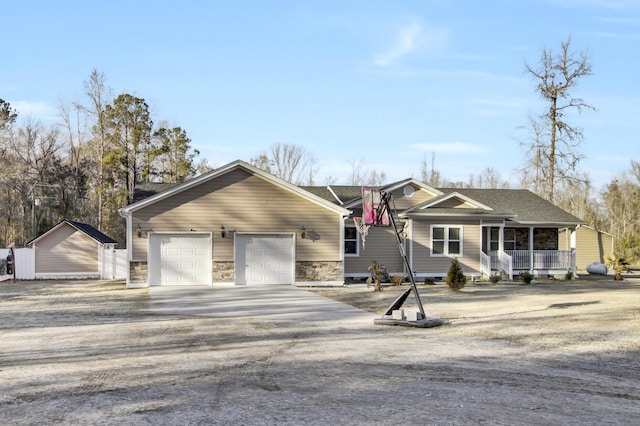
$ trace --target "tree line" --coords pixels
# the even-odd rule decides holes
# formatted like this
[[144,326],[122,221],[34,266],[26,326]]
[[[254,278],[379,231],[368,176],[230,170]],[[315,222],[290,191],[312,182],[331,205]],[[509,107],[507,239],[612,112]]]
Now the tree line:
[[29,117],[23,124],[17,127],[18,114],[7,101],[0,99],[0,224],[0,246],[16,245],[21,246],[60,221],[67,218],[89,223],[118,241],[124,243],[124,223],[116,211],[132,201],[135,185],[141,182],[181,182],[208,168],[206,161],[196,162],[199,152],[192,148],[190,139],[185,130],[178,126],[169,126],[164,122],[154,123],[149,106],[144,99],[125,93],[112,98],[103,74],[94,69],[84,84],[84,100],[60,107],[60,123],[47,126]]
[[[60,124],[47,126],[30,119],[20,126],[16,125],[17,115],[8,102],[0,99],[0,219],[0,246],[23,245],[60,220],[70,218],[89,223],[124,244],[124,225],[116,210],[132,201],[135,186],[142,182],[180,182],[211,169],[206,160],[200,158],[184,128],[168,126],[165,122],[154,123],[146,100],[126,93],[113,97],[102,73],[94,69],[84,84],[84,100],[60,107]],[[599,192],[594,191],[588,173],[580,171],[582,130],[569,122],[573,112],[596,111],[594,107],[575,95],[579,82],[593,73],[588,52],[573,52],[569,37],[557,53],[546,48],[536,64],[525,63],[525,73],[530,76],[544,104],[541,114],[530,116],[528,126],[523,126],[526,136],[520,143],[524,150],[524,162],[518,182],[506,181],[490,166],[465,182],[448,180],[436,167],[434,153],[429,164],[426,158],[422,161],[419,179],[433,187],[526,188],[573,214],[597,229],[612,233],[615,238],[617,255],[633,261],[640,259],[640,163],[631,160],[629,169],[622,172]],[[296,185],[314,185],[319,166],[313,154],[298,145],[277,143],[249,160],[251,164]],[[348,184],[377,186],[387,182],[385,172],[367,168],[361,161],[352,161]],[[337,180],[329,175],[323,184],[335,184]]]

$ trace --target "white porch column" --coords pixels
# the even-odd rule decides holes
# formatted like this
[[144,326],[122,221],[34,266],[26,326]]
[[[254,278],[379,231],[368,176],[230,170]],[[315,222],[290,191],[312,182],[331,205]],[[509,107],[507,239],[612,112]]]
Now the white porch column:
[[529,230],[529,248],[530,268],[530,273],[533,274],[534,270],[534,227],[530,227]]

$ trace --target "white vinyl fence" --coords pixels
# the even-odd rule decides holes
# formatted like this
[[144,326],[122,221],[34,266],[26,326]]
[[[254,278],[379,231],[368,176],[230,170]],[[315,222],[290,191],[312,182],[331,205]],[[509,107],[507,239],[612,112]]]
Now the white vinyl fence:
[[[35,267],[35,250],[31,248],[18,248],[10,249],[0,248],[0,281],[13,279],[20,280],[32,280],[36,278]],[[102,253],[100,279],[122,279],[126,278],[127,265],[126,256],[126,249],[105,249]],[[7,259],[11,253],[13,257],[11,266],[8,264]],[[9,268],[12,273],[7,273]]]
[[127,264],[127,260],[126,249],[105,249],[102,254],[101,277],[103,279],[122,279],[126,278]]
[[[27,280],[31,280],[35,279],[35,251],[30,248],[15,248],[13,249],[0,249],[0,281],[11,279]],[[7,261],[10,253],[13,257],[10,267]],[[8,266],[11,270],[12,273],[7,273]]]

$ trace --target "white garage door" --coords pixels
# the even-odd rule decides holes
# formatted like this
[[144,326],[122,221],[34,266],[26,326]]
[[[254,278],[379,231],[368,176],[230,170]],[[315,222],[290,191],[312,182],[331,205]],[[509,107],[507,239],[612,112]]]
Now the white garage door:
[[236,272],[236,284],[294,284],[294,236],[290,234],[276,234],[272,235],[236,235]]
[[212,247],[211,234],[151,234],[149,245],[149,273],[150,285],[207,285],[211,283],[211,269]]

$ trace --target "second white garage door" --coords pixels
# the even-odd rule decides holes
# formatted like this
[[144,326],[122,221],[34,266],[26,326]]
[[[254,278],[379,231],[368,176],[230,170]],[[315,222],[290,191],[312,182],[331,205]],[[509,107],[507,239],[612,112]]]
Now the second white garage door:
[[235,262],[236,284],[246,284],[250,285],[261,284],[294,284],[294,258],[294,234],[244,235],[236,235]]

